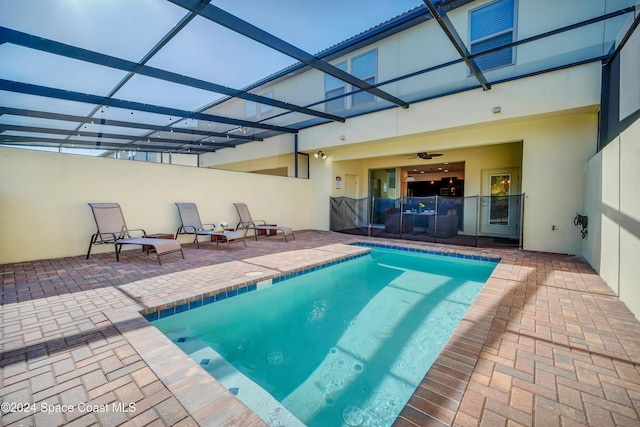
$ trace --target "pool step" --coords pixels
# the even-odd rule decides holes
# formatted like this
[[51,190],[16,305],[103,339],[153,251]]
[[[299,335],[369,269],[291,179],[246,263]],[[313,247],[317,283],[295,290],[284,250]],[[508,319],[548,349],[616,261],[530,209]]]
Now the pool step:
[[186,354],[200,365],[246,405],[272,427],[305,427],[305,424],[300,421],[269,393],[259,385],[246,376],[205,343],[190,336],[179,335],[174,337],[169,336]]

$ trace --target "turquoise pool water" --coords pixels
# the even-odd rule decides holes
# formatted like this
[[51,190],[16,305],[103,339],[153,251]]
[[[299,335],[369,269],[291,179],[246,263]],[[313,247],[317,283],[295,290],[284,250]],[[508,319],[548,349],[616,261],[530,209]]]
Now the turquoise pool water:
[[492,262],[385,249],[374,248],[369,255],[308,273],[270,286],[260,286],[257,290],[158,320],[152,323],[272,426],[387,426],[391,425],[433,362],[496,265]]

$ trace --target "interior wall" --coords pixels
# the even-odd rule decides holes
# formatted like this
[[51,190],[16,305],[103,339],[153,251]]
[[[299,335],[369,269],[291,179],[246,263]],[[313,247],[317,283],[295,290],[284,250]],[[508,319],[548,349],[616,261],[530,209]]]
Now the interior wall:
[[640,276],[640,264],[637,257],[640,252],[640,194],[637,190],[640,186],[640,169],[637,164],[640,154],[640,120],[637,120],[588,162],[586,213],[589,219],[588,228],[588,236],[583,242],[583,255],[606,282],[619,296],[636,316],[640,320],[640,288],[637,281]]
[[[465,162],[464,178],[465,182],[465,196],[471,196],[481,194],[480,186],[481,169],[504,167],[522,167],[522,141],[506,143],[476,146],[447,150],[438,150],[443,156],[428,160],[413,159],[408,155],[399,155],[371,158],[362,160],[362,165],[365,170],[400,167],[419,164],[426,165],[447,162]],[[447,135],[430,136],[426,134],[423,138],[424,146],[431,146],[433,140],[440,140],[462,139],[471,144],[479,144],[482,140],[472,135],[480,135],[477,131],[470,132],[458,130]],[[495,130],[495,138],[503,138],[500,130]],[[363,194],[367,195],[366,180],[361,189]],[[393,146],[398,147],[399,143]]]
[[[311,215],[310,184],[308,180],[200,168],[121,160],[0,147],[0,263],[8,263],[86,254],[89,241],[96,228],[88,202],[119,202],[129,228],[144,228],[147,233],[175,233],[180,223],[174,202],[196,202],[203,223],[225,221],[234,226],[239,221],[232,202],[244,202],[248,204],[253,217],[297,229],[318,228]],[[97,246],[93,249],[97,252],[113,249]],[[185,235],[178,240],[185,242],[189,240]]]

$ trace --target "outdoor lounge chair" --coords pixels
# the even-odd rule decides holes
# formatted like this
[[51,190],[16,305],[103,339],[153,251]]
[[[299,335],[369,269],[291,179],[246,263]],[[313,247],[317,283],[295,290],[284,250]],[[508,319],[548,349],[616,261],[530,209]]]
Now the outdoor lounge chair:
[[[231,231],[221,232],[215,231],[215,224],[202,224],[197,208],[196,203],[176,203],[181,220],[181,224],[177,230],[176,235],[176,239],[179,234],[190,234],[194,235],[194,242],[199,249],[198,236],[210,236],[213,241],[214,237],[217,245],[222,241],[226,241],[229,249],[231,244],[242,242],[246,248],[245,236],[241,232]],[[205,228],[206,225],[211,228]]]
[[282,233],[286,242],[288,235],[295,240],[295,237],[292,228],[288,227],[273,225],[269,225],[263,220],[252,220],[248,207],[245,203],[234,203],[240,219],[240,221],[236,227],[236,230],[241,229],[245,229],[245,236],[249,229],[254,231],[254,236],[257,241],[258,234],[265,234],[267,237],[272,234],[277,234],[278,231]]
[[[180,243],[173,239],[151,238],[146,236],[146,232],[142,229],[129,229],[126,225],[119,203],[89,203],[93,213],[97,228],[97,232],[92,236],[86,258],[88,260],[93,245],[102,244],[113,244],[115,249],[116,259],[119,263],[119,255],[123,245],[140,245],[147,249],[147,254],[152,250],[156,253],[159,265],[161,264],[160,255],[178,252],[184,257]],[[142,237],[132,237],[130,231],[137,231],[142,233]]]

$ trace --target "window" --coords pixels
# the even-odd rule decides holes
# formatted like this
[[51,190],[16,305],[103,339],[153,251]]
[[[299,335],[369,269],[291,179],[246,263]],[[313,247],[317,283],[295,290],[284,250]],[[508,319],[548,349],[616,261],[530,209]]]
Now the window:
[[[514,42],[515,26],[515,0],[498,0],[470,12],[470,42],[471,54],[477,53],[490,49],[508,44]],[[485,71],[513,64],[515,48],[508,48],[496,52],[481,56],[476,57],[475,61],[481,71]]]
[[[356,77],[372,85],[376,83],[377,65],[377,51],[374,50],[352,59],[352,74]],[[365,91],[354,94],[352,101],[353,106],[375,101],[375,96]]]
[[[327,99],[325,108],[326,112],[334,112],[344,110],[346,107],[346,98],[344,97],[336,99],[330,99],[338,96],[346,94],[346,84],[345,82],[325,73],[325,99]],[[336,67],[344,71],[347,71],[347,62],[344,61],[335,65]]]
[[[356,89],[343,81],[332,76],[325,74],[325,108],[326,112],[337,112],[355,106],[375,101],[376,96],[364,91],[358,92],[349,97],[342,96],[350,90]],[[369,84],[375,85],[377,76],[377,51],[373,50],[353,58],[350,62],[344,61],[334,65],[339,69],[349,72],[348,65],[350,65],[350,73],[355,77]],[[349,99],[350,105],[347,104]],[[337,99],[331,99],[338,97]]]
[[[245,101],[245,118],[258,118],[263,116],[272,111],[273,109],[272,105],[263,104],[259,104],[254,101]],[[263,97],[273,99],[273,91],[260,95]]]
[[252,101],[245,101],[245,117],[248,118],[253,118],[257,116],[257,106],[256,102]]
[[[265,116],[264,115],[273,111],[273,106],[266,104],[259,104],[259,112],[261,116]],[[261,95],[266,98],[273,99],[273,91]]]
[[489,224],[494,225],[509,225],[510,188],[511,178],[511,174],[501,174],[499,175],[490,175],[490,189],[491,193],[489,215]]

